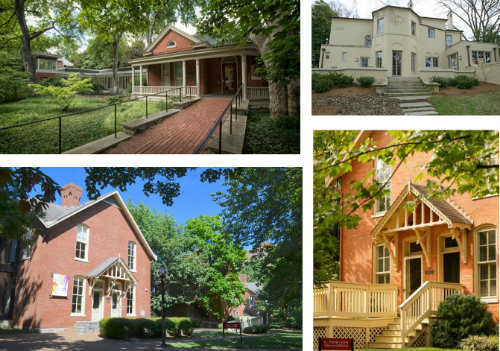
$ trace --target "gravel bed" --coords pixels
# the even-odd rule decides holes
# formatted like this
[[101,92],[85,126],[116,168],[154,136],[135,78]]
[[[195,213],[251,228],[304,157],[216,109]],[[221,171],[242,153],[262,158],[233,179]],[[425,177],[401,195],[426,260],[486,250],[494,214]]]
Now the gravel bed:
[[400,102],[398,99],[385,97],[374,93],[369,94],[354,96],[319,95],[313,94],[312,103],[312,114],[315,115],[403,115],[402,111],[400,107]]

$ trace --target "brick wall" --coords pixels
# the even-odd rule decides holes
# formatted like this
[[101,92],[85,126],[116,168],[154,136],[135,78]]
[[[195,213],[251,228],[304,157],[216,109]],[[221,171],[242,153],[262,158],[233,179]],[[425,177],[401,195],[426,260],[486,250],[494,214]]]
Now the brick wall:
[[[193,50],[191,46],[194,43],[191,40],[181,35],[176,32],[171,30],[167,34],[153,49],[153,55],[168,53],[173,53],[181,51]],[[172,40],[176,42],[176,47],[171,48],[167,48],[167,43]]]
[[[370,233],[382,217],[373,217],[373,211],[365,211],[359,210],[355,212],[362,218],[357,228],[351,229],[341,228],[341,280],[349,282],[374,283],[373,252],[374,243]],[[471,199],[468,194],[455,196],[447,201],[457,203],[473,220],[473,228],[467,232],[467,260],[465,264],[460,258],[460,283],[465,287],[465,293],[470,294],[474,292],[474,231],[483,225],[488,224],[493,225],[498,229],[498,196],[489,197],[481,199]],[[392,179],[391,184],[391,204],[409,182],[413,182],[420,170],[413,169],[416,165],[420,165],[430,159],[430,154],[419,153],[409,157],[406,163],[402,164]],[[428,267],[423,257],[423,281],[438,281],[438,265],[438,235],[450,231],[445,225],[431,227],[431,266]],[[399,268],[397,271],[391,261],[391,283],[397,284],[399,288],[398,303],[403,302],[403,257],[402,252],[404,239],[415,235],[414,231],[399,232],[398,247],[397,246]],[[342,177],[342,188],[346,193],[350,188],[349,181],[362,179],[376,164],[353,162],[353,171]],[[390,137],[383,131],[376,131],[372,133],[372,138],[381,146],[385,145],[390,141]],[[496,318],[498,322],[498,303],[488,305],[491,311],[496,313]],[[426,176],[418,184],[425,184]]]
[[[133,273],[138,282],[136,288],[136,316],[150,317],[150,259],[121,210],[104,202],[100,202],[63,222],[46,231],[46,240],[39,236],[34,246],[31,258],[21,264],[14,311],[14,324],[19,325],[26,325],[42,328],[64,328],[74,326],[77,321],[90,321],[92,317],[92,297],[89,293],[89,283],[85,282],[85,301],[84,306],[85,316],[71,317],[73,277],[78,275],[85,277],[88,272],[107,258],[120,256],[127,265],[128,249],[128,241],[136,242],[136,262],[137,272]],[[76,231],[77,224],[85,224],[89,229],[88,263],[75,260]],[[50,297],[52,289],[52,273],[70,275],[67,297]],[[108,286],[106,282],[104,298],[104,317],[111,317],[111,299],[107,292]],[[125,295],[121,301],[121,316],[126,317],[126,300]]]

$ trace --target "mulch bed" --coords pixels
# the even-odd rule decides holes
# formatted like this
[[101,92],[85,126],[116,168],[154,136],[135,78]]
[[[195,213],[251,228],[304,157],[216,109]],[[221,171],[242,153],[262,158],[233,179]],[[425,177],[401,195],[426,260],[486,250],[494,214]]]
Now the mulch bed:
[[439,95],[452,96],[468,96],[472,95],[488,93],[493,92],[500,92],[500,86],[495,84],[480,82],[480,86],[475,86],[471,89],[460,89],[456,87],[452,87],[440,88]]
[[400,101],[397,99],[385,97],[376,93],[374,87],[366,88],[355,86],[347,88],[335,88],[328,92],[319,94],[312,93],[312,114],[315,115],[403,115],[402,111],[400,107]]

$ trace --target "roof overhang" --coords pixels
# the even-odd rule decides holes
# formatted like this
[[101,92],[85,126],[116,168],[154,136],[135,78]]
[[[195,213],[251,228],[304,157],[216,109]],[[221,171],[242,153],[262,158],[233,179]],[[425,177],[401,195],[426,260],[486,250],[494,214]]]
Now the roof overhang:
[[112,280],[121,280],[126,282],[133,283],[133,285],[137,284],[137,280],[132,272],[120,257],[116,257],[112,258],[109,258],[93,269],[87,273],[86,277],[91,279],[108,278]]
[[142,232],[132,216],[126,205],[117,190],[101,196],[94,201],[90,201],[82,206],[77,210],[69,213],[65,216],[63,216],[55,221],[50,223],[46,223],[43,218],[39,218],[43,225],[47,228],[51,228],[64,221],[89,208],[93,206],[98,203],[102,202],[111,197],[118,203],[123,213],[133,229],[149,256],[155,260],[157,260],[157,255],[153,252],[151,248],[147,242]]

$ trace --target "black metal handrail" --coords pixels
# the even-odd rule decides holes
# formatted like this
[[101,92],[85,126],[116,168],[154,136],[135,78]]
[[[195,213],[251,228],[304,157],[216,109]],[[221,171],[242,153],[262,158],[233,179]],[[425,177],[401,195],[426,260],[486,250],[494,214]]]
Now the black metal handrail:
[[241,106],[241,93],[243,85],[240,85],[237,91],[233,96],[209,132],[198,147],[194,152],[194,154],[198,154],[201,152],[208,142],[217,128],[217,125],[219,125],[219,154],[223,153],[222,152],[221,143],[222,145],[222,121],[229,108],[230,110],[230,134],[232,134],[233,101],[236,99],[236,119],[237,121],[238,102]]
[[[62,118],[69,117],[95,111],[102,109],[107,108],[114,105],[114,130],[115,138],[117,138],[117,105],[134,101],[140,100],[145,98],[146,102],[146,118],[148,118],[148,96],[139,96],[139,97],[118,102],[109,104],[99,107],[90,109],[83,111],[75,112],[63,115],[47,118],[40,120],[27,122],[9,126],[4,127],[0,127],[0,131],[32,125],[52,120],[59,119],[59,153],[62,153]],[[164,92],[149,95],[149,97],[161,94]],[[166,111],[168,108],[168,100],[166,103]],[[168,97],[165,98],[168,99]]]

